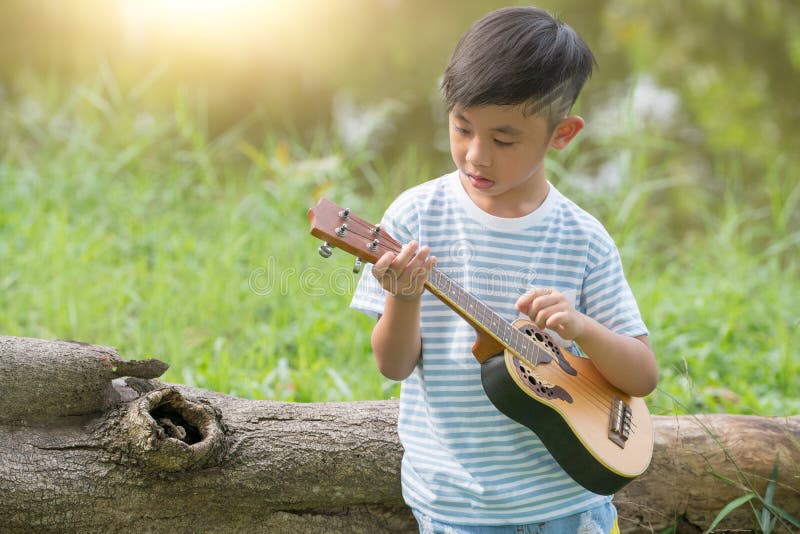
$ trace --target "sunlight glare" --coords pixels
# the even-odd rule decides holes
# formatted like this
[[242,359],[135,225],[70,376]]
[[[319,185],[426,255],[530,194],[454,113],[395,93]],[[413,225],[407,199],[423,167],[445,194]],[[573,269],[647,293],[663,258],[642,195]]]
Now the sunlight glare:
[[279,22],[286,22],[297,15],[297,3],[286,0],[116,0],[124,22],[127,41],[136,48],[157,42],[166,47],[165,51],[192,50],[200,53],[225,54],[234,55],[247,53],[257,43],[262,43],[274,33],[264,29]]
[[143,19],[153,20],[158,19],[169,25],[206,23],[239,16],[244,12],[254,9],[259,2],[252,0],[120,0],[121,7],[126,13],[135,15]]
[[218,36],[222,33],[227,33],[232,38],[243,29],[252,30],[257,23],[273,17],[283,17],[293,4],[286,0],[117,0],[121,12],[128,26],[139,30],[172,33],[174,38]]

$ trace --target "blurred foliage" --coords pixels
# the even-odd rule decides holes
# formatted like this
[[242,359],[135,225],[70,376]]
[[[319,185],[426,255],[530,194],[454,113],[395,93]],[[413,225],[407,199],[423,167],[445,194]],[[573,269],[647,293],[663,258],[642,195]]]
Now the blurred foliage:
[[[339,254],[334,267],[319,266],[303,211],[321,194],[344,200],[372,220],[400,190],[452,169],[437,81],[458,38],[471,21],[503,3],[494,1],[350,0],[256,1],[238,0],[6,0],[0,4],[0,314],[0,329],[4,334],[85,339],[119,346],[129,357],[164,356],[173,364],[168,379],[248,396],[300,400],[371,398],[396,394],[396,387],[378,375],[368,356],[370,319],[346,311],[350,261]],[[795,414],[797,410],[800,277],[800,109],[796,104],[800,67],[800,4],[791,0],[729,1],[551,0],[540,2],[578,30],[595,50],[600,66],[576,107],[589,126],[571,147],[547,160],[548,176],[567,194],[600,218],[617,241],[661,363],[663,385],[653,404],[658,413],[674,410],[671,395],[691,410]],[[300,272],[314,272],[329,284],[324,298],[302,283]]]
[[684,126],[686,133],[693,133],[706,150],[714,156],[720,172],[731,172],[725,161],[731,157],[759,182],[765,167],[779,155],[788,155],[794,169],[799,162],[800,146],[800,109],[797,105],[798,85],[800,81],[800,4],[792,1],[771,0],[755,2],[716,0],[665,2],[652,2],[644,0],[611,0],[603,14],[607,33],[616,43],[614,47],[625,50],[633,72],[646,72],[655,78],[658,84],[677,90],[688,119]]
[[[116,346],[126,357],[158,357],[171,365],[165,379],[247,397],[310,401],[386,398],[397,394],[397,384],[381,377],[370,356],[369,337],[374,320],[347,308],[357,278],[347,253],[323,261],[315,252],[319,242],[309,235],[305,212],[321,194],[341,201],[368,220],[377,220],[394,193],[430,177],[432,171],[413,148],[390,166],[356,137],[343,139],[334,131],[320,131],[310,144],[272,133],[253,145],[233,129],[211,138],[202,112],[177,93],[171,111],[143,114],[107,75],[65,90],[51,84],[30,82],[27,97],[0,107],[0,275],[0,330],[3,334],[86,340]],[[791,225],[800,195],[800,185],[778,164],[767,177],[772,201],[766,209],[743,204],[745,176],[733,175],[721,196],[702,182],[669,177],[681,165],[682,151],[655,132],[644,132],[633,124],[616,132],[603,149],[595,131],[546,162],[549,176],[561,189],[602,218],[619,243],[628,278],[651,331],[651,341],[660,361],[661,384],[649,403],[655,414],[686,410],[790,415],[800,410],[797,383],[800,367],[796,352],[800,342],[798,230]],[[681,212],[695,221],[693,231],[681,237],[669,231],[676,199],[690,198]],[[621,180],[603,185],[593,173],[598,161],[606,161]]]
[[[276,128],[310,134],[319,124],[330,124],[336,96],[345,93],[358,102],[372,104],[387,100],[402,103],[402,112],[394,115],[392,145],[441,146],[443,121],[436,83],[461,32],[480,15],[505,3],[496,1],[350,0],[255,1],[183,0],[5,0],[0,7],[0,80],[8,93],[25,92],[20,76],[51,76],[62,81],[94,77],[100,64],[112,71],[122,91],[139,95],[143,105],[170,107],[176,85],[205,104],[212,136],[246,119],[255,140]],[[679,95],[683,115],[673,131],[679,142],[699,146],[716,156],[745,153],[749,172],[757,172],[778,153],[788,154],[795,164],[800,143],[800,109],[795,103],[800,72],[800,4],[792,0],[681,0],[667,3],[642,0],[543,0],[540,4],[563,18],[583,35],[598,55],[600,70],[586,88],[587,111],[596,102],[626,95],[634,78],[645,75]],[[447,166],[447,153],[429,151],[424,157]],[[403,151],[385,147],[390,156]]]

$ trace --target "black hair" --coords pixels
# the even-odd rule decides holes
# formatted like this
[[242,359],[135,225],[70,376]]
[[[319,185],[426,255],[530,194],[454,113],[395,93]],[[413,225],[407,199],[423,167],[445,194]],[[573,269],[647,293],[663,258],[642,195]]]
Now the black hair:
[[491,12],[474,23],[461,38],[446,69],[441,86],[448,112],[456,105],[467,107],[486,105],[524,105],[523,112],[527,115],[539,115],[547,118],[551,128],[569,112],[585,82],[591,74],[596,61],[589,47],[573,29],[541,9],[530,7],[508,7]]

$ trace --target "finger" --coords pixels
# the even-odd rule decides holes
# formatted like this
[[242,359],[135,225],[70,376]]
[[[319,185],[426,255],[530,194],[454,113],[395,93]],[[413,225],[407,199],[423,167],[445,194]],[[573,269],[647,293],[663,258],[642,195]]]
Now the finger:
[[560,294],[558,291],[548,287],[544,287],[538,288],[531,292],[532,298],[532,302],[537,302],[548,303],[556,301],[560,298]]
[[426,270],[429,275],[431,271],[435,266],[437,262],[437,258],[434,256],[430,256],[427,261],[426,264]]
[[378,259],[373,266],[372,271],[374,277],[378,279],[382,278],[385,274],[394,260],[396,256],[396,254],[392,252],[387,252]]
[[[545,293],[541,294],[532,294],[529,296],[530,300],[527,303],[527,307],[520,310],[533,318],[535,318],[539,312],[552,306],[556,306],[563,300],[560,294],[556,293]],[[524,301],[522,305],[526,304]]]
[[553,288],[547,287],[535,287],[528,290],[525,294],[533,297],[531,298],[536,298],[540,296],[552,294],[555,290]]
[[547,321],[551,314],[549,308],[543,308],[545,309],[540,309],[534,313],[531,313],[530,316],[535,325],[540,328],[545,329]]
[[536,295],[534,289],[530,289],[519,297],[515,305],[518,310],[523,313],[527,314]]
[[539,297],[534,303],[534,310],[530,315],[536,325],[542,328],[549,327],[554,316],[569,311],[563,299],[557,299],[542,303],[541,301],[552,298],[550,295],[544,297]]
[[405,268],[407,270],[414,273],[419,270],[424,270],[431,249],[427,246],[423,246],[417,250],[415,255],[409,260]]
[[551,293],[550,294],[546,294],[535,297],[531,303],[529,310],[529,314],[533,315],[537,312],[556,306],[557,306],[563,302],[561,294]]
[[546,327],[556,331],[562,331],[566,328],[565,323],[569,317],[569,313],[565,311],[558,311],[549,316],[545,323]]
[[430,270],[428,266],[428,255],[430,251],[429,247],[421,247],[414,257],[407,263],[398,276],[398,280],[403,287],[407,288],[407,291],[416,292],[421,291],[423,287],[428,274]]
[[523,295],[516,301],[515,307],[519,312],[527,315],[531,307],[531,303],[529,299]]
[[582,335],[584,328],[583,316],[567,310],[553,314],[547,321],[547,327],[554,331],[567,340],[573,340]]
[[[414,284],[420,274],[427,276],[426,263],[430,250],[427,246],[419,248],[415,252],[416,242],[412,241],[408,246],[409,248],[403,250],[396,260],[398,281],[402,281],[403,285],[410,284]],[[414,255],[408,258],[406,263],[406,258],[413,251]],[[424,279],[420,284],[424,284]]]
[[400,251],[397,255],[395,259],[395,263],[402,268],[403,268],[413,259],[416,254],[419,247],[418,243],[416,241],[412,241],[404,245],[403,245]]
[[414,267],[410,274],[411,281],[415,287],[423,287],[436,263],[436,258],[431,256],[425,259],[424,264]]
[[428,247],[423,247],[417,253],[409,262],[398,277],[396,286],[397,290],[393,292],[394,296],[402,300],[413,300],[418,299],[423,292],[425,288],[426,281],[435,260],[434,258],[428,257],[430,250]]
[[[553,289],[548,287],[534,287],[525,292],[517,301],[517,308],[530,308],[532,302],[538,298],[555,293]],[[527,312],[527,309],[520,309],[520,311]]]

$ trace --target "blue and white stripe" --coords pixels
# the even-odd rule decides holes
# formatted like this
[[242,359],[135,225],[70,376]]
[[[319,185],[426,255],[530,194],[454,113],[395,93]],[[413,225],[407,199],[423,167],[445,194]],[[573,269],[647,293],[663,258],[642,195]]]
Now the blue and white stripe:
[[[482,387],[480,365],[470,353],[476,336],[470,326],[434,296],[426,292],[422,301],[422,332],[423,357],[413,373],[402,384],[398,431],[405,450],[402,465],[403,496],[410,506],[439,521],[457,524],[486,525],[517,524],[548,520],[584,511],[607,502],[611,498],[592,494],[577,484],[562,470],[531,431],[500,413],[486,396]],[[575,298],[575,307],[618,333],[635,336],[647,333],[624,275],[616,246],[600,223],[552,187],[544,203],[532,213],[519,219],[496,218],[482,211],[470,200],[455,172],[407,190],[388,208],[381,225],[398,240],[405,243],[413,239],[431,247],[438,268],[510,322],[519,317],[513,304],[529,286],[552,287]],[[350,306],[375,316],[383,312],[385,294],[366,266]]]

